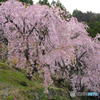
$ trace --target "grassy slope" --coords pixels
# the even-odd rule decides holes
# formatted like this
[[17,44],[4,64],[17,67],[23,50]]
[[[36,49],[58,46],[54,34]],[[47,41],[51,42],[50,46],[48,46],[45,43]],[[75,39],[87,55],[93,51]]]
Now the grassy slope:
[[49,87],[49,93],[48,95],[43,93],[44,91],[44,86],[41,84],[43,84],[41,79],[39,78],[37,73],[34,73],[34,75],[31,81],[27,79],[25,73],[22,73],[22,72],[10,67],[10,66],[5,63],[3,63],[0,59],[0,100],[71,100],[68,94],[68,92],[64,91],[64,90],[53,87]]
[[[26,77],[26,75],[24,73],[20,72],[17,70],[13,68],[10,68],[10,66],[6,64],[1,61],[0,62],[0,100],[4,99],[7,100],[5,99],[13,97],[16,98],[21,98],[18,100],[26,100],[24,99],[28,100],[27,96],[22,93],[27,92],[30,90],[41,89],[44,87],[39,83],[41,82],[37,81],[32,82],[34,81],[29,81]],[[35,80],[35,76],[34,79],[32,80]]]

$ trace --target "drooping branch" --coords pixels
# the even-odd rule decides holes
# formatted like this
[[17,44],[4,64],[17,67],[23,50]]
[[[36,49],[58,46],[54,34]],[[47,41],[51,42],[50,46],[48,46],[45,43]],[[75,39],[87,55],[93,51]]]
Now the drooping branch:
[[23,24],[23,32],[25,35],[25,18],[22,18]]
[[[31,30],[29,30],[28,38],[30,35],[30,33],[31,35],[34,29],[35,29],[37,33],[39,33],[37,29],[36,30],[37,23],[36,21],[35,26],[33,26]],[[27,28],[29,29],[28,25]]]
[[52,44],[50,38],[47,27],[45,26],[44,25],[45,29],[45,35],[47,36],[47,40],[51,47],[54,48],[55,48]]
[[18,26],[18,25],[13,22],[13,20],[9,19],[9,20],[18,30],[21,34],[22,36],[23,34],[23,33]]
[[81,54],[83,55],[79,55],[81,56],[77,59],[81,59],[87,51],[86,51]]
[[2,24],[5,24],[9,22],[7,17],[5,17],[7,21]]
[[86,65],[81,59],[87,51],[83,52],[79,57],[76,57],[76,62],[78,63],[75,64],[76,68],[77,71],[79,67],[77,66],[82,66],[83,63],[84,67],[83,70],[86,66]]

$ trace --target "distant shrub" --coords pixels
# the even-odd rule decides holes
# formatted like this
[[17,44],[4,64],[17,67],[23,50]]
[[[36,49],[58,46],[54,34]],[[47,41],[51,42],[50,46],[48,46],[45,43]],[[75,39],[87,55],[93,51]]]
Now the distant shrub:
[[23,86],[28,86],[28,85],[25,81],[21,81],[20,84]]
[[13,100],[15,99],[11,96],[9,96],[8,95],[7,100]]
[[26,68],[22,68],[21,71],[22,73],[26,73],[27,71],[27,69]]
[[10,66],[7,64],[0,61],[0,69],[7,69],[5,70],[10,69]]
[[17,58],[15,57],[13,58],[12,58],[10,63],[13,64],[14,67],[17,63],[19,63]]
[[3,62],[1,58],[0,61],[1,62]]
[[100,41],[100,38],[97,39]]

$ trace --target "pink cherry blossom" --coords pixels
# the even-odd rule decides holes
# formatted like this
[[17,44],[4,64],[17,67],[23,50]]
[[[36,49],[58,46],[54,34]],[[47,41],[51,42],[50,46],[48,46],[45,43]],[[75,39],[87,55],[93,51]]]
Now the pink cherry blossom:
[[[8,40],[8,61],[11,66],[19,68],[27,68],[27,70],[30,74],[31,77],[33,73],[35,68],[37,69],[39,74],[42,75],[41,70],[45,73],[43,74],[44,78],[44,83],[47,89],[47,87],[53,83],[51,76],[55,76],[59,78],[63,78],[66,82],[66,80],[70,80],[72,82],[72,86],[74,91],[80,91],[83,85],[86,88],[82,91],[87,91],[90,89],[91,91],[95,91],[99,92],[100,90],[100,43],[98,40],[99,36],[100,37],[99,33],[95,39],[91,39],[85,29],[89,27],[86,24],[82,22],[78,22],[78,21],[75,17],[69,18],[68,13],[64,13],[70,21],[66,21],[63,17],[63,15],[61,15],[63,11],[59,8],[55,7],[50,8],[45,5],[44,6],[38,5],[40,4],[29,6],[26,9],[25,6],[21,4],[23,3],[14,0],[10,0],[5,2],[0,6],[0,28],[4,31],[4,35]],[[71,79],[70,77],[70,73],[72,77]]]

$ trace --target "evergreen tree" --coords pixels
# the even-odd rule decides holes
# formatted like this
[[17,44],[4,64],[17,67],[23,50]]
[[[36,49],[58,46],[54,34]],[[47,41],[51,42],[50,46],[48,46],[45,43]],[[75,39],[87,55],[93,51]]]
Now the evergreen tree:
[[46,5],[50,7],[51,7],[50,2],[49,4],[48,0],[39,0],[39,2],[38,3],[42,5]]
[[82,12],[76,9],[77,10],[74,10],[72,15],[78,19],[78,21],[85,21],[89,27],[89,29],[87,29],[87,31],[89,34],[89,36],[94,37],[92,38],[96,37],[97,33],[100,33],[100,14],[93,13],[90,11],[89,13],[88,11],[85,13]]
[[0,0],[0,2],[4,2],[8,0]]
[[[33,1],[31,0],[17,0],[22,2],[25,3],[30,3],[28,4],[33,5]],[[8,0],[0,0],[0,2],[6,2]]]
[[31,0],[18,0],[24,3],[29,3],[27,4],[33,5],[33,1]]
[[78,21],[83,21],[84,19],[84,14],[80,11],[76,9],[77,10],[74,10],[72,15],[78,19]]

